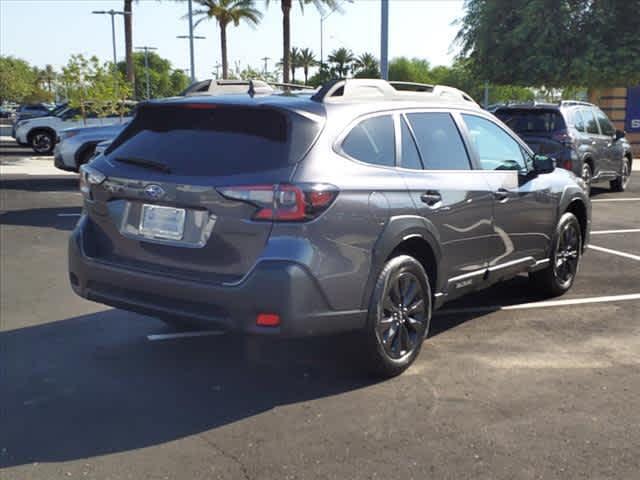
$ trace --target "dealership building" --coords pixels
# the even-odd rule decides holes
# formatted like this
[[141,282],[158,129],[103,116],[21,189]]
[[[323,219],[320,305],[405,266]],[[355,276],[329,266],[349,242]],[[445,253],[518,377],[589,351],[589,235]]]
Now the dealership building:
[[627,138],[631,142],[635,157],[640,157],[640,86],[628,88],[611,88],[599,90],[593,90],[589,92],[589,98],[591,102],[598,105],[608,116],[612,121],[617,129],[625,130],[627,133]]

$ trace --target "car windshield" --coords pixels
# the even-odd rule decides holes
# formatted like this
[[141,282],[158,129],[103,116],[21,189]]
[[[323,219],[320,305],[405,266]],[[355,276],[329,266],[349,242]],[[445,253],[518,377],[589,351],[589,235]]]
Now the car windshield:
[[518,133],[540,132],[545,133],[551,133],[566,129],[566,125],[562,116],[557,110],[525,109],[504,109],[496,111],[495,115],[514,131]]

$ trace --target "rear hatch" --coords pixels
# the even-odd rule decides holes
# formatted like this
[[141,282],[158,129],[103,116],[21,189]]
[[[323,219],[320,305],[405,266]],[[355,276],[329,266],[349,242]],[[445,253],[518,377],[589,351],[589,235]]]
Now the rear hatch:
[[538,107],[534,108],[510,108],[498,109],[494,114],[521,137],[536,154],[547,155],[551,156],[566,147],[569,138],[566,124],[561,113],[556,109],[545,109]]
[[[289,181],[297,162],[301,160],[315,140],[322,126],[319,122],[284,109],[262,106],[244,106],[194,102],[190,103],[160,103],[143,106],[129,126],[121,133],[103,155],[94,160],[89,167],[101,176],[84,191],[89,218],[85,247],[88,255],[110,263],[157,273],[218,283],[236,281],[248,272],[264,248],[272,228],[270,218],[256,218],[256,203],[229,197],[224,193],[235,187],[274,185]],[[260,188],[254,188],[252,194],[261,196]]]

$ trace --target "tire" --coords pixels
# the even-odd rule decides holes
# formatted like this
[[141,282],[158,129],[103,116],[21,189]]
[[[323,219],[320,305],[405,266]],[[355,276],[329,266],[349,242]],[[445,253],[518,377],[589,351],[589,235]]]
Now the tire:
[[378,277],[371,297],[365,334],[365,345],[367,368],[376,376],[386,378],[397,376],[406,370],[414,361],[421,349],[422,343],[428,334],[432,307],[430,283],[423,267],[415,258],[407,255],[399,255],[388,260]]
[[587,196],[589,196],[591,191],[591,185],[593,174],[590,164],[586,161],[583,163],[582,172],[582,179],[585,183],[586,187],[586,192]]
[[612,191],[617,192],[624,192],[629,184],[631,169],[630,163],[631,163],[629,159],[625,157],[623,160],[622,171],[620,176],[614,180],[610,182],[610,186]]
[[565,293],[572,287],[577,273],[582,250],[582,237],[580,224],[574,214],[567,212],[560,217],[552,242],[552,251],[549,266],[543,270],[531,273],[530,277],[540,290],[548,296],[552,297],[559,296]]
[[38,154],[45,155],[49,155],[53,152],[55,145],[55,137],[51,132],[39,130],[29,135],[29,143],[34,152]]

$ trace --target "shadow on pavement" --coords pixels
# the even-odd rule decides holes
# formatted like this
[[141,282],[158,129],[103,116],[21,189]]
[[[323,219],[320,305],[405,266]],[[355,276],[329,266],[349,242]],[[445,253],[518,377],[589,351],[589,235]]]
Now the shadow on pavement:
[[80,213],[81,207],[50,207],[48,208],[40,208],[20,210],[14,210],[3,213],[0,213],[0,225],[28,226],[37,227],[55,228],[61,230],[66,230],[71,231],[75,226],[79,217],[75,215]]
[[57,177],[49,176],[51,177],[37,178],[5,179],[0,179],[0,189],[5,190],[29,191],[44,192],[65,192],[63,191],[75,192],[79,192],[78,180],[77,176],[69,176]]
[[36,462],[59,462],[136,449],[159,444],[202,432],[268,411],[277,406],[330,396],[370,385],[376,381],[366,377],[356,365],[354,349],[349,336],[292,341],[245,341],[230,336],[204,337],[158,342],[147,342],[146,334],[167,331],[155,320],[116,310],[102,312],[47,324],[0,333],[0,364],[3,372],[0,393],[2,419],[0,431],[0,466],[13,466]]

